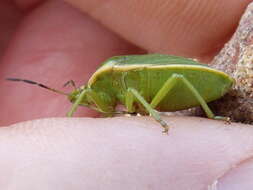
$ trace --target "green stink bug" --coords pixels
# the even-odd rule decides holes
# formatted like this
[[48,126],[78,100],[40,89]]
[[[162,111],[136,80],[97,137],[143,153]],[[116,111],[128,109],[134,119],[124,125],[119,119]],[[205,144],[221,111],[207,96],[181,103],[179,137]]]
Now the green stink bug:
[[113,57],[105,61],[97,71],[92,75],[87,84],[80,87],[68,94],[48,87],[42,84],[27,80],[14,78],[10,78],[7,80],[26,82],[37,85],[62,94],[68,95],[69,100],[74,103],[67,115],[71,117],[79,105],[86,106],[90,108],[95,109],[100,112],[109,114],[118,113],[115,109],[118,104],[125,105],[127,113],[134,113],[149,114],[162,125],[166,133],[169,127],[166,122],[162,120],[158,111],[175,111],[189,108],[200,105],[205,112],[208,118],[226,120],[226,117],[215,116],[206,103],[215,100],[221,97],[230,90],[235,80],[223,72],[211,68],[196,61],[182,57],[167,55],[155,54],[141,55],[119,56]]

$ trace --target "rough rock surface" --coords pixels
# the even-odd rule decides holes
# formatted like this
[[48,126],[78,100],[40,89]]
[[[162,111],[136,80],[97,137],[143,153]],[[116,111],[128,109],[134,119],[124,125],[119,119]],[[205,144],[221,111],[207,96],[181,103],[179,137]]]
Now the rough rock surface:
[[[217,115],[230,117],[232,121],[253,124],[253,3],[250,3],[247,8],[241,19],[237,29],[231,39],[227,42],[223,48],[219,53],[208,66],[212,67],[225,72],[231,76],[235,79],[235,84],[232,90],[222,98],[216,101],[209,103],[211,110]],[[173,115],[206,116],[202,109],[198,108],[192,108],[188,110],[179,111],[168,114]]]
[[235,79],[235,85],[233,90],[227,95],[223,98],[211,104],[211,106],[215,111],[216,114],[229,116],[233,121],[237,121],[247,123],[253,123],[253,3],[251,3],[246,10],[242,17],[238,27],[236,31],[228,43],[224,47],[220,52],[214,59],[210,65],[212,67],[223,71],[227,73]]

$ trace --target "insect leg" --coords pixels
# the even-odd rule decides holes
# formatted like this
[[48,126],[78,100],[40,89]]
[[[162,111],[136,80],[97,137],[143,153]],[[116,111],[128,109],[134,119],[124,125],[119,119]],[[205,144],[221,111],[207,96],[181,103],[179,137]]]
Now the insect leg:
[[212,111],[211,111],[209,107],[205,101],[196,89],[185,77],[181,75],[181,79],[183,82],[189,89],[195,97],[199,102],[206,114],[208,118],[214,118],[215,116]]
[[113,110],[112,106],[109,106],[108,103],[107,103],[102,99],[100,97],[95,91],[91,89],[87,89],[87,96],[89,96],[89,97],[93,102],[96,106],[100,112],[105,113],[112,113],[113,111]]
[[[132,88],[128,88],[128,90],[127,90],[129,94],[132,94],[132,98],[134,98],[135,97],[146,109],[153,118],[161,124],[164,129],[163,133],[168,133],[168,131],[169,127],[165,121],[163,121],[161,117],[157,111],[153,109],[149,103],[140,95],[138,91]],[[128,105],[131,109],[133,102],[133,100],[126,100],[127,103],[128,101],[128,103],[127,107]],[[129,95],[128,96],[129,98]]]
[[77,108],[85,96],[87,92],[87,91],[88,90],[84,89],[76,100],[72,106],[70,111],[67,113],[67,117],[72,117]]
[[135,112],[134,106],[133,105],[134,101],[134,97],[133,93],[129,90],[127,90],[125,104],[128,112],[131,113]]
[[164,84],[162,87],[155,96],[152,100],[150,104],[152,108],[155,108],[163,99],[168,93],[175,85],[181,75],[175,74],[173,74]]
[[178,80],[181,80],[189,89],[195,97],[197,99],[204,110],[208,118],[215,118],[214,114],[213,113],[210,109],[205,101],[201,96],[194,86],[182,75],[178,74],[173,74],[165,83],[162,88],[161,88],[153,99],[151,103],[151,105],[154,109],[161,101],[174,86]]
[[[100,98],[96,92],[91,89],[84,89],[81,93],[77,99],[74,103],[71,109],[67,114],[68,117],[71,117],[76,110],[77,108],[85,97],[86,96],[88,96],[93,102],[96,106],[97,109],[96,110],[101,112],[104,113],[113,113],[113,110],[111,106],[110,106],[104,101]],[[88,105],[87,107],[89,107]]]
[[231,120],[227,117],[217,116],[216,117],[209,107],[206,102],[199,93],[196,89],[190,82],[189,80],[182,75],[180,75],[180,80],[184,81],[183,82],[189,89],[195,97],[199,102],[206,114],[208,118],[219,120],[224,120],[228,122]]
[[151,107],[154,108],[159,104],[168,93],[175,85],[178,80],[181,80],[189,89],[195,97],[199,102],[206,114],[208,118],[212,118],[213,119],[229,121],[229,117],[215,116],[205,101],[196,89],[183,75],[177,74],[173,74],[165,83],[162,87],[158,92],[151,102]]

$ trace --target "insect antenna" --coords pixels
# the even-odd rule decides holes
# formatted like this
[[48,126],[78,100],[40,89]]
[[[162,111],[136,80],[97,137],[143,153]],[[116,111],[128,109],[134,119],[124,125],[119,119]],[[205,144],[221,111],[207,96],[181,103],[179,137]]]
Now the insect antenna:
[[7,78],[5,79],[9,81],[22,82],[34,85],[37,85],[38,86],[54,92],[56,93],[61,94],[68,96],[70,94],[54,89],[49,87],[43,84],[33,81],[25,79],[15,78]]

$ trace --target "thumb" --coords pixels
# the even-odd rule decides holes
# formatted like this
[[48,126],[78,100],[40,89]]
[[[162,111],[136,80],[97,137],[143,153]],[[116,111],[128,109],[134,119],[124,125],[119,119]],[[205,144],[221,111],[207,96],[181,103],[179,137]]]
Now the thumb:
[[[248,179],[252,179],[252,171],[248,172],[252,164],[241,164],[252,158],[253,152],[252,129],[249,125],[235,124],[228,125],[223,122],[191,117],[168,117],[166,120],[171,127],[169,135],[164,135],[159,124],[149,117],[120,117],[105,119],[78,118],[66,119],[48,119],[25,122],[4,128],[0,128],[0,154],[1,158],[0,165],[0,186],[4,189],[52,189],[127,189],[158,189],[183,190],[188,189],[201,190],[210,188],[222,190],[233,189],[253,189],[252,185]],[[249,173],[244,174],[245,170]]]

